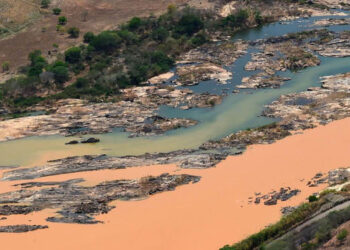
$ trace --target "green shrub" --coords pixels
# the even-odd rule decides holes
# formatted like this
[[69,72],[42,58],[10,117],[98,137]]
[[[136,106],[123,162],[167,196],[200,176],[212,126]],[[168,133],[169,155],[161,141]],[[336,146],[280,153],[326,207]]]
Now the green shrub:
[[228,17],[223,18],[221,22],[222,26],[228,26],[232,28],[236,27],[237,25],[236,16],[232,14],[230,15],[226,16]]
[[63,83],[69,80],[69,72],[67,67],[63,66],[57,66],[52,69],[52,73],[54,73],[54,77],[56,82],[59,83]]
[[316,249],[317,245],[313,243],[307,242],[306,242],[302,244],[301,247],[302,250],[311,250]]
[[337,240],[340,241],[344,241],[346,238],[348,234],[348,231],[346,229],[342,229],[337,235]]
[[314,195],[312,195],[308,197],[309,202],[314,202],[318,200],[318,198]]
[[[168,57],[164,52],[160,51],[155,51],[151,53],[151,63],[153,64],[157,64],[160,68],[162,72],[169,71],[170,69],[174,64],[174,60]],[[160,71],[159,73],[161,73]]]
[[2,65],[2,71],[5,72],[10,70],[10,63],[6,61],[7,62],[3,62]]
[[258,247],[268,240],[277,237],[281,235],[287,231],[293,226],[299,222],[303,221],[306,217],[313,213],[318,207],[318,203],[305,203],[300,206],[290,214],[282,217],[280,221],[264,229],[258,233],[254,234],[250,236],[244,240],[231,246],[227,245],[220,249],[225,250],[248,250],[253,249]]
[[79,28],[75,27],[70,27],[67,31],[67,32],[70,36],[72,38],[78,38],[80,33],[80,32]]
[[200,17],[192,13],[188,13],[188,14],[183,15],[179,21],[175,29],[177,33],[182,34],[184,34],[190,36],[195,33],[202,29],[205,26],[200,18]]
[[64,16],[60,16],[58,19],[58,24],[61,25],[65,25],[67,22],[67,18]]
[[199,46],[207,42],[207,38],[205,34],[201,33],[196,34],[191,40],[191,43],[195,46]]
[[240,9],[242,10],[239,10],[236,16],[236,21],[239,26],[244,25],[249,16],[248,11],[244,9]]
[[41,7],[44,8],[48,8],[51,2],[50,0],[41,0]]
[[138,38],[136,34],[130,31],[123,29],[118,31],[117,32],[118,36],[127,44],[129,45],[132,44],[136,43],[138,40]]
[[75,83],[76,87],[79,88],[83,88],[87,86],[88,84],[88,80],[84,78],[78,78],[76,82]]
[[53,8],[52,11],[54,15],[60,15],[61,11],[61,9],[59,8]]
[[131,30],[135,30],[139,28],[142,24],[142,22],[141,18],[137,17],[133,17],[128,23],[128,28]]
[[156,29],[152,32],[152,38],[157,41],[161,41],[160,42],[167,40],[166,39],[169,35],[169,34],[168,30],[163,27],[160,27]]
[[65,52],[65,61],[72,64],[80,62],[81,58],[81,49],[78,47],[73,47],[69,49]]
[[88,32],[84,34],[84,38],[83,39],[84,43],[89,43],[93,40],[95,36],[93,32]]
[[63,83],[69,80],[69,73],[68,66],[65,62],[59,61],[57,61],[47,67],[47,71],[51,72],[54,74],[54,78],[57,83]]
[[31,97],[20,97],[15,99],[14,101],[14,105],[20,107],[25,107],[32,106],[38,103],[43,100],[43,98],[35,96]]
[[0,28],[0,35],[8,34],[10,31],[8,29],[1,27]]
[[258,11],[256,11],[254,15],[254,17],[256,24],[261,25],[263,24],[263,17],[262,17],[260,12]]
[[101,51],[105,51],[107,52],[117,48],[120,45],[121,39],[115,32],[109,31],[104,31],[102,32],[94,37],[94,38],[90,43],[95,49]]
[[29,54],[29,59],[31,62],[27,74],[29,76],[38,76],[42,73],[45,66],[47,66],[47,62],[43,56],[41,56],[41,51],[39,50],[35,50]]

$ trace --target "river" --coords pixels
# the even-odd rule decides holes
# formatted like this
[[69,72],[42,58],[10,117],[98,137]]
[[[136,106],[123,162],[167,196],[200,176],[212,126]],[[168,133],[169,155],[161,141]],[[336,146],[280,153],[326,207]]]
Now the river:
[[[260,116],[265,106],[282,95],[294,92],[303,91],[312,86],[320,86],[319,78],[323,76],[349,72],[350,58],[330,58],[319,56],[322,65],[295,72],[283,72],[283,75],[293,78],[278,89],[241,90],[239,94],[233,94],[232,90],[241,82],[242,77],[255,73],[245,71],[244,66],[250,60],[251,54],[257,50],[250,48],[247,54],[238,59],[233,65],[227,67],[233,74],[233,78],[226,84],[221,84],[214,81],[206,81],[190,88],[197,92],[220,93],[224,90],[227,94],[222,103],[212,108],[197,108],[189,110],[184,110],[168,107],[161,107],[158,113],[164,116],[190,118],[200,121],[196,126],[174,130],[158,136],[129,138],[127,133],[121,131],[121,129],[116,129],[111,133],[96,136],[101,139],[100,143],[92,145],[65,145],[69,138],[57,135],[53,136],[37,136],[0,143],[0,165],[29,165],[42,163],[47,160],[71,155],[94,154],[104,154],[119,156],[158,152],[167,152],[175,150],[196,148],[208,140],[217,139],[239,130],[261,126],[273,122],[273,119]],[[317,28],[325,27],[313,27],[311,23],[327,17],[313,17],[308,19],[299,19],[291,21],[271,24],[237,34],[233,39],[254,40]],[[326,28],[335,31],[350,30],[350,25],[340,25]],[[344,16],[333,16],[333,18],[344,18]]]

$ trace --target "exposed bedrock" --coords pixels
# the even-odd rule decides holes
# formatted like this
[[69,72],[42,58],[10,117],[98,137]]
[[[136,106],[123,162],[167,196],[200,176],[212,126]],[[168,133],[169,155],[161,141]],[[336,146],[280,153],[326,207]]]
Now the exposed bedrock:
[[2,177],[2,181],[28,179],[33,179],[41,177],[78,172],[87,171],[106,169],[120,169],[128,167],[153,165],[162,164],[176,164],[182,168],[206,168],[214,166],[226,157],[226,153],[202,153],[195,150],[182,150],[168,153],[146,154],[139,156],[110,157],[105,155],[93,156],[89,155],[83,156],[78,156],[49,161],[46,165],[28,168],[23,168],[5,172]]
[[[95,186],[81,186],[76,184],[82,180],[72,180],[60,183],[21,183],[22,189],[16,191],[0,194],[0,215],[24,214],[49,208],[58,209],[57,216],[47,218],[48,221],[57,222],[92,224],[100,222],[94,219],[94,215],[104,213],[108,213],[113,207],[109,203],[116,200],[126,200],[146,198],[151,195],[161,192],[174,190],[177,186],[191,183],[195,183],[199,181],[201,177],[183,174],[178,175],[163,174],[159,176],[149,176],[136,180],[119,180],[103,182]],[[33,187],[44,187],[40,189],[30,189]],[[28,205],[18,205],[24,203]],[[50,185],[49,188],[44,186]]]

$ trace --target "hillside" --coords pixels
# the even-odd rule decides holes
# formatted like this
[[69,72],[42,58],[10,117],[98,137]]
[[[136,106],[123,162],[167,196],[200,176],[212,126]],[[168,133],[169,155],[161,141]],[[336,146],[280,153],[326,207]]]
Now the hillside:
[[[60,51],[79,43],[82,39],[69,39],[67,34],[57,32],[56,28],[58,16],[52,14],[52,8],[59,8],[62,10],[61,14],[68,18],[67,27],[78,27],[82,34],[88,31],[97,32],[108,29],[113,29],[119,24],[129,19],[134,16],[147,16],[152,13],[156,14],[165,10],[169,4],[173,3],[179,5],[189,2],[188,0],[177,0],[173,1],[169,0],[162,1],[144,0],[132,0],[128,1],[122,0],[101,1],[95,0],[83,0],[79,1],[71,0],[54,0],[47,9],[40,8],[39,0],[26,1],[22,0],[0,0],[0,26],[9,30],[6,34],[6,39],[0,40],[0,65],[4,62],[9,62],[11,71],[16,71],[17,67],[27,63],[27,56],[29,52],[38,49],[42,50],[46,55],[48,51],[55,50],[52,44],[57,44]],[[196,6],[196,0],[192,3]],[[200,2],[204,4],[205,0]]]

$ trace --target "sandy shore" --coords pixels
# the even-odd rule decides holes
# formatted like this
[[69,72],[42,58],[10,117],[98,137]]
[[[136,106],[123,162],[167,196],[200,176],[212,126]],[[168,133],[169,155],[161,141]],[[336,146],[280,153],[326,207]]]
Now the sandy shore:
[[[243,155],[229,158],[221,163],[215,168],[204,170],[179,170],[172,166],[152,166],[148,171],[146,167],[121,170],[112,170],[64,175],[64,179],[82,177],[88,179],[87,184],[105,179],[118,178],[137,178],[143,175],[167,172],[172,173],[185,173],[203,176],[199,183],[178,187],[174,192],[165,192],[140,201],[116,202],[116,208],[107,214],[98,216],[97,219],[105,221],[102,225],[73,225],[49,223],[43,220],[54,211],[46,211],[30,215],[30,224],[48,224],[50,229],[21,234],[0,234],[2,248],[13,249],[92,249],[150,249],[155,250],[172,249],[211,250],[239,240],[261,229],[265,226],[280,219],[280,207],[299,204],[311,194],[323,188],[322,186],[311,188],[306,186],[306,182],[317,173],[340,167],[350,166],[350,118],[339,121],[294,135],[270,145],[258,145],[250,147]],[[279,203],[275,206],[248,204],[248,198],[258,192],[266,193],[284,186],[301,189],[301,193],[287,202]],[[0,225],[24,222],[24,216],[18,216],[0,222]]]

